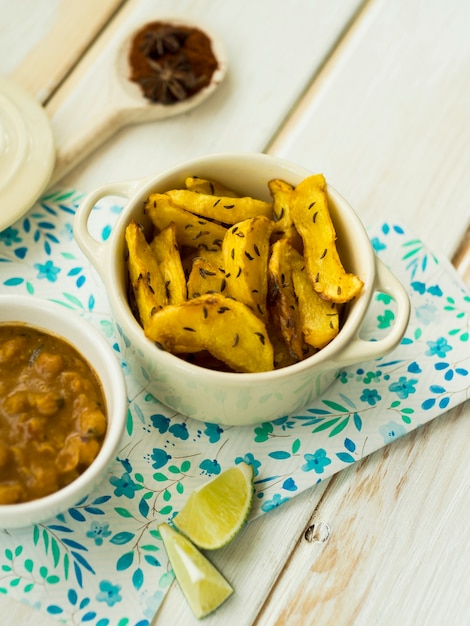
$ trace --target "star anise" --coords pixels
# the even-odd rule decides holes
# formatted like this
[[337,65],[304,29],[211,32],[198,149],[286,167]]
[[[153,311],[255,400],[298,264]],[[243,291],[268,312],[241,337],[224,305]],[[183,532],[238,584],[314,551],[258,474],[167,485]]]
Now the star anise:
[[150,30],[145,33],[143,42],[140,48],[145,55],[154,58],[160,57],[168,52],[173,54],[179,50],[187,34],[185,31],[171,26],[160,26],[153,30]]
[[176,59],[170,58],[158,62],[148,59],[148,65],[152,72],[143,76],[137,80],[141,86],[146,97],[155,102],[160,102],[164,104],[171,104],[177,101],[181,101],[189,97],[188,90],[196,86],[197,80],[185,55],[180,55]]

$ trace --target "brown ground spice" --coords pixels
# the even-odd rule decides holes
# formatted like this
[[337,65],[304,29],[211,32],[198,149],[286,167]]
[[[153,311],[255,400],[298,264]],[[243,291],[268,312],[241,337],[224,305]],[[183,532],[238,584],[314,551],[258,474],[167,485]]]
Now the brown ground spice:
[[[139,84],[145,97],[155,102],[169,104],[189,98],[210,84],[212,77],[218,66],[218,62],[213,52],[210,38],[202,31],[197,28],[156,21],[148,23],[137,32],[132,40],[128,57],[130,69],[130,80]],[[156,49],[150,50],[148,45],[153,33],[162,33],[162,28],[168,37],[178,40],[179,46],[177,50],[168,49],[172,46],[163,46],[163,54],[157,54]],[[182,85],[185,96],[175,97],[168,89],[162,88],[166,95],[162,97],[161,83],[155,90],[155,82],[163,79],[167,81],[171,80],[177,81]],[[172,73],[171,68],[178,64],[180,68],[182,61],[186,69],[185,77],[175,69]],[[155,67],[155,63],[161,67],[169,68],[159,77]]]

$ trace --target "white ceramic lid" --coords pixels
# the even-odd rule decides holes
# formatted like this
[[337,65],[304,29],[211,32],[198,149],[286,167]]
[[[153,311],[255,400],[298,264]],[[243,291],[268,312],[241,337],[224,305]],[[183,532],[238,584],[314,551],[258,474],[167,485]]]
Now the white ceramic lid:
[[44,190],[50,179],[55,161],[55,152],[54,137],[48,116],[42,106],[26,91],[7,79],[0,78],[0,231],[8,227],[28,211]]

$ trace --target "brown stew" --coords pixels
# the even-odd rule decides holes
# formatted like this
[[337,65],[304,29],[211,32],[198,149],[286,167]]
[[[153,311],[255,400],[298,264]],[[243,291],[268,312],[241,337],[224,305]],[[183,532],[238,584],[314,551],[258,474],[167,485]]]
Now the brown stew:
[[107,427],[106,403],[101,385],[93,369],[71,344],[59,337],[24,324],[0,323],[0,505],[30,501],[55,492],[77,478],[95,459],[101,447]]

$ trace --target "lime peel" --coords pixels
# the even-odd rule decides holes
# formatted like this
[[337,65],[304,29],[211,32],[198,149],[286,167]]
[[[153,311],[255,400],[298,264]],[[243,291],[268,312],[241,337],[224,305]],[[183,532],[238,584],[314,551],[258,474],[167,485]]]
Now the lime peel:
[[158,528],[174,573],[184,595],[196,617],[201,619],[214,611],[233,593],[233,589],[223,576],[189,540],[166,523],[161,523]]
[[247,520],[253,504],[253,483],[254,475],[253,466],[243,462],[226,470],[216,477],[193,492],[181,510],[173,519],[174,524],[190,541],[201,549],[210,550],[218,549],[229,543],[241,529]]

